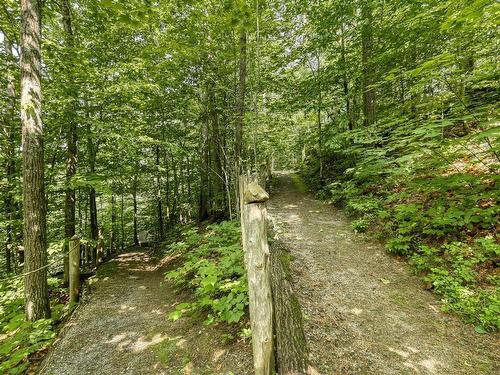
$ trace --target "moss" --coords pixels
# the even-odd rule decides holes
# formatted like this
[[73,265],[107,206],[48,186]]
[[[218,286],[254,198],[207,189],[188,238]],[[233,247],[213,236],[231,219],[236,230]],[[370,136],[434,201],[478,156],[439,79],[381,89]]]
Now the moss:
[[305,193],[308,191],[307,185],[305,183],[301,177],[297,174],[293,174],[292,173],[291,178],[294,184],[300,192]]
[[403,307],[407,305],[408,303],[407,299],[403,296],[399,294],[396,293],[391,295],[391,300],[397,305]]
[[99,266],[96,272],[97,277],[100,278],[108,277],[112,276],[116,273],[118,269],[118,265],[116,261],[112,260],[110,261],[105,263]]
[[191,360],[189,353],[178,345],[178,338],[169,338],[156,345],[153,346],[153,351],[157,359],[164,365],[168,365],[168,369],[175,369],[179,371],[178,373],[181,374],[184,368]]

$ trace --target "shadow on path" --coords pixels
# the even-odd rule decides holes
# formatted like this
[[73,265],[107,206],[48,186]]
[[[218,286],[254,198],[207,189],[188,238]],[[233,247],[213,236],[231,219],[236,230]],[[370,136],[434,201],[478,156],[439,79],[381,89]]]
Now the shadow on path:
[[[250,374],[251,362],[249,343],[231,342],[221,339],[228,333],[225,327],[203,326],[199,320],[187,317],[173,322],[167,319],[167,315],[180,300],[185,300],[190,295],[180,294],[168,283],[164,281],[164,269],[158,269],[147,253],[138,248],[131,252],[123,254],[100,267],[96,278],[91,285],[88,298],[79,306],[52,349],[39,368],[37,373],[47,375],[100,375],[129,374],[133,375],[158,374],[225,374],[232,370],[235,374]],[[168,264],[171,257],[166,257],[162,263]]]

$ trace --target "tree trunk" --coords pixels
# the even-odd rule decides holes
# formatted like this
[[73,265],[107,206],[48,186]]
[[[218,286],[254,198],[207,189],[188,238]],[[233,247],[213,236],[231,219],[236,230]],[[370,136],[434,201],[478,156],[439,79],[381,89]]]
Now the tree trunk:
[[116,247],[115,245],[116,243],[116,217],[117,219],[116,210],[116,197],[114,193],[113,192],[111,199],[111,222],[110,239],[110,243],[109,254],[111,254],[115,251]]
[[91,186],[89,193],[89,202],[90,224],[90,230],[91,238],[94,242],[92,246],[93,262],[97,262],[97,249],[96,245],[99,237],[99,233],[97,217],[97,212],[96,193],[95,189]]
[[[76,173],[77,163],[77,137],[76,110],[75,106],[76,104],[77,96],[73,87],[72,67],[70,66],[67,75],[68,82],[66,82],[67,91],[66,95],[70,98],[70,102],[67,106],[65,115],[67,123],[66,141],[67,145],[66,180],[65,205],[65,239],[64,258],[64,282],[66,285],[69,281],[69,256],[66,254],[69,241],[76,233],[76,219],[75,212],[76,196],[74,188],[70,187],[71,180]],[[74,39],[69,0],[63,0],[61,4],[62,19],[65,32],[66,45],[68,58],[68,64],[71,60],[71,56],[74,45]]]
[[190,222],[192,218],[192,202],[193,204],[192,196],[191,177],[192,173],[191,168],[190,157],[188,154],[187,159],[187,179],[188,199],[188,218]]
[[243,145],[243,125],[245,109],[246,78],[247,74],[247,38],[246,31],[243,26],[240,32],[239,46],[240,48],[239,61],[239,79],[237,91],[236,104],[235,129],[235,168],[234,172],[235,184],[235,200],[237,212],[239,213],[239,188],[239,177],[242,170],[241,156]]
[[121,245],[120,247],[122,251],[124,250],[125,238],[125,231],[124,226],[125,228],[124,219],[124,200],[123,191],[121,194],[121,242],[120,240]]
[[13,71],[15,68],[15,59],[12,53],[12,46],[9,39],[4,34],[4,44],[7,55],[7,97],[8,99],[7,110],[5,114],[3,132],[4,136],[6,153],[5,158],[5,175],[7,180],[6,189],[4,200],[7,221],[6,228],[5,259],[6,265],[6,273],[12,272],[12,266],[11,261],[12,255],[12,251],[14,247],[14,223],[16,216],[15,202],[14,193],[16,168],[15,159],[16,155],[15,148],[15,133],[14,129],[15,125],[15,105],[16,97]]
[[73,236],[69,241],[69,285],[70,303],[77,303],[79,299],[80,291],[80,240],[77,236]]
[[137,246],[139,245],[138,232],[138,222],[137,218],[138,214],[137,201],[137,186],[138,182],[137,180],[137,176],[134,176],[133,189],[132,193],[133,199],[133,220],[134,240],[134,245]]
[[342,69],[343,71],[343,85],[344,97],[346,109],[346,115],[348,123],[348,129],[352,131],[354,126],[350,108],[349,89],[349,83],[347,71],[346,51],[345,46],[345,27],[344,23],[341,23],[341,60],[343,65]]
[[[94,265],[97,261],[97,247],[96,245],[99,238],[99,234],[97,212],[96,192],[94,187],[90,187],[89,194],[89,202],[90,224],[90,230],[91,238],[94,243],[92,246],[92,256]],[[88,126],[87,142],[90,172],[91,174],[95,173],[96,156],[96,152],[94,143],[92,137],[90,126]]]
[[44,190],[44,158],[42,112],[41,67],[41,27],[40,2],[36,0],[21,0],[21,113],[22,135],[23,173],[23,192],[25,271],[24,286],[26,318],[31,321],[50,317],[50,312],[47,279],[46,218],[46,206]]
[[200,144],[201,148],[200,163],[200,187],[199,208],[198,221],[200,222],[204,221],[208,219],[209,213],[208,207],[209,177],[209,155],[208,124],[208,118],[203,120],[202,125]]
[[322,107],[322,96],[321,73],[321,69],[320,54],[318,51],[317,58],[317,76],[316,74],[317,82],[318,95],[317,102],[317,120],[318,142],[318,151],[319,173],[319,177],[321,181],[323,178],[323,137],[321,113]]
[[171,210],[170,189],[170,173],[169,168],[168,153],[165,153],[164,163],[165,165],[166,175],[165,194],[166,202],[165,200],[166,206],[166,210],[167,210],[166,214],[167,224],[169,228],[170,226],[172,208]]
[[375,88],[372,86],[375,82],[374,77],[374,65],[372,60],[373,56],[373,30],[372,25],[373,19],[372,10],[370,4],[367,3],[362,5],[361,11],[361,15],[363,23],[362,32],[362,55],[363,77],[363,101],[364,123],[365,126],[369,126],[373,124],[375,120]]
[[210,108],[210,118],[212,127],[211,128],[212,134],[210,138],[213,152],[213,159],[215,168],[214,172],[215,176],[214,191],[214,205],[217,216],[227,217],[225,198],[226,198],[225,191],[225,186],[223,178],[223,153],[221,143],[221,138],[219,126],[219,117],[216,98],[215,95],[215,89],[214,85],[210,85],[208,89],[208,93]]
[[173,181],[174,185],[173,192],[172,213],[171,218],[171,227],[174,227],[179,221],[179,203],[180,199],[179,192],[179,188],[178,167],[172,152],[171,157],[171,163],[173,170]]
[[162,204],[161,185],[160,162],[160,150],[158,144],[156,147],[156,156],[157,178],[157,198],[158,220],[158,230],[159,240],[162,241],[164,240],[164,226],[163,209]]

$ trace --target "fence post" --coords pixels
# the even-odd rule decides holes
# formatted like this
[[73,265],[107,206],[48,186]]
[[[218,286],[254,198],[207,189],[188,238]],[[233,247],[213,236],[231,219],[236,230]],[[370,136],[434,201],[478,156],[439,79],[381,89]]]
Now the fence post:
[[79,237],[74,235],[69,242],[69,286],[70,302],[78,302],[79,298],[80,288],[80,241]]
[[251,322],[254,369],[256,375],[270,375],[275,373],[274,365],[273,320],[273,310],[271,288],[271,279],[270,256],[267,234],[267,212],[265,202],[270,198],[265,190],[255,182],[248,183],[248,179],[243,177],[239,180],[244,183],[239,186],[242,190],[241,219],[243,248],[245,252],[245,261],[248,277],[250,318]]

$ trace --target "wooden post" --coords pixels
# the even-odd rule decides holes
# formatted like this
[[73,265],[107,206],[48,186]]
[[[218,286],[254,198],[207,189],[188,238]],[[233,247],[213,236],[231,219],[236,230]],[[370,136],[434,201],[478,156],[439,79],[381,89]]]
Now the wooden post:
[[69,284],[70,302],[74,303],[78,302],[79,298],[80,288],[80,241],[79,237],[75,235],[71,239],[69,243]]
[[292,271],[289,266],[291,256],[282,242],[275,239],[272,244],[271,257],[271,278],[273,297],[274,322],[277,372],[279,375],[302,374],[314,374],[312,367],[309,367],[308,358],[308,349],[304,331],[300,304],[293,290],[291,277]]
[[247,184],[244,177],[239,181],[246,182],[239,187],[243,189],[241,211],[242,239],[248,278],[251,328],[254,363],[254,370],[256,375],[271,375],[275,373],[274,363],[273,322],[273,310],[271,288],[271,279],[270,256],[267,234],[267,212],[265,203],[269,198],[268,194],[255,182]]
[[98,234],[97,251],[96,249],[97,257],[97,265],[101,264],[104,260],[104,240],[102,227],[101,226],[98,230]]

